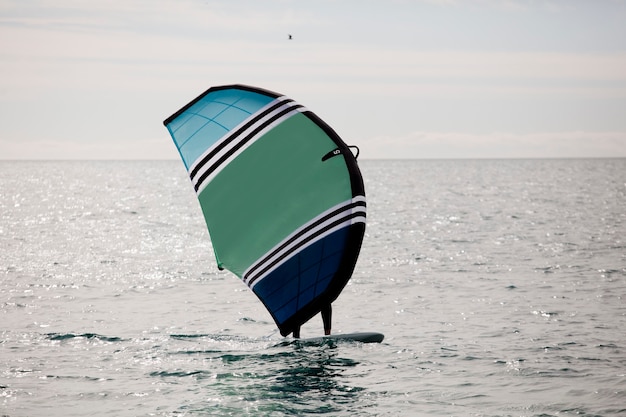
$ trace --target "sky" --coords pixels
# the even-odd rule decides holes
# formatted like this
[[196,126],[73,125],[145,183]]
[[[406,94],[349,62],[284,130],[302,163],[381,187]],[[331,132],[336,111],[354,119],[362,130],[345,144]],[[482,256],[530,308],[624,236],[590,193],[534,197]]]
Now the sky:
[[626,0],[232,0],[224,1],[202,0],[0,0],[0,159],[178,159],[177,152],[162,121],[211,86],[244,83],[282,93],[300,102],[330,124],[348,144],[358,146],[365,159],[404,158],[545,158],[626,157]]

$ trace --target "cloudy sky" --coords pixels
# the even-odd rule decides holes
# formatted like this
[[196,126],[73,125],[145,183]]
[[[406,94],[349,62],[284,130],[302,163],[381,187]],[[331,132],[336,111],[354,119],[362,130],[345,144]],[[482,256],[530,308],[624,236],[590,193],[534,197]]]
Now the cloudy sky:
[[284,93],[307,106],[334,127],[347,143],[360,146],[362,158],[626,157],[626,0],[251,0],[134,0],[104,1],[82,0],[0,0],[0,159],[175,159],[179,157],[161,121],[211,86],[240,82]]

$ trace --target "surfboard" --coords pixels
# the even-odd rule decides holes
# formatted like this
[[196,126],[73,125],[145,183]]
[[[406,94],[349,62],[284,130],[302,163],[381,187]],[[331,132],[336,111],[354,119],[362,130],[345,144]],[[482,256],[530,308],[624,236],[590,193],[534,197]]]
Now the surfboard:
[[345,341],[350,342],[373,343],[381,343],[385,337],[382,333],[372,332],[355,332],[357,333],[338,334],[326,336],[311,338],[301,339],[297,339],[296,342],[301,342],[307,344],[314,344],[323,343],[327,341]]

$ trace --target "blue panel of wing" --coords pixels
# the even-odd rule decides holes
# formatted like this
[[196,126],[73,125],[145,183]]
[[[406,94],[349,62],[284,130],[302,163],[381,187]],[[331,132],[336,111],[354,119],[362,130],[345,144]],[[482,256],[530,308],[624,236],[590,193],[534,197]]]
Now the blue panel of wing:
[[217,141],[235,127],[275,98],[247,90],[231,89],[211,91],[200,99],[167,125],[176,145],[187,168],[201,155]]
[[263,302],[279,324],[282,323],[326,290],[332,278],[339,267],[345,245],[349,227],[345,227],[333,233],[308,247],[284,263],[254,286],[253,290]]

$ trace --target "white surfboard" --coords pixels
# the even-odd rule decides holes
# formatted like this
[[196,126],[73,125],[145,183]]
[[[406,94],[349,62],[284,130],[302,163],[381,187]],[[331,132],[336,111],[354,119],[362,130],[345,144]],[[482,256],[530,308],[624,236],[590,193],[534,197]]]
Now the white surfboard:
[[300,339],[295,340],[301,342],[308,344],[310,343],[314,344],[318,343],[322,343],[326,341],[346,341],[350,342],[373,343],[381,343],[385,337],[382,333],[372,332],[355,332],[357,333],[337,334],[312,338]]

